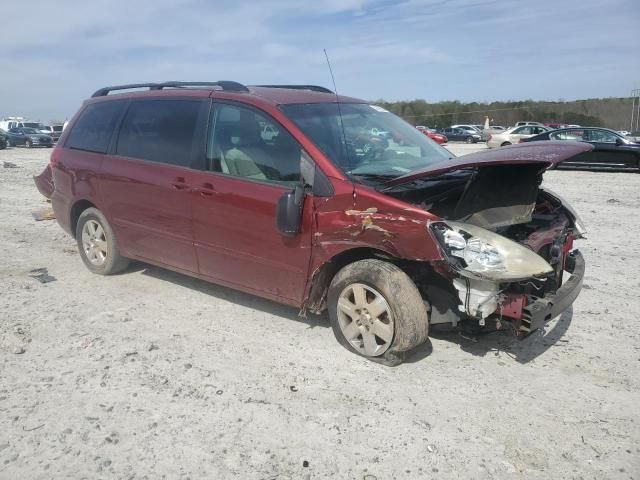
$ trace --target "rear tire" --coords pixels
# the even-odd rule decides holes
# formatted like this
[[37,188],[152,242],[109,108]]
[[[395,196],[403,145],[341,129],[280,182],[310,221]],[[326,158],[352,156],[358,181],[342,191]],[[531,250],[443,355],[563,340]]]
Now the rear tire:
[[94,273],[102,275],[109,275],[117,273],[127,268],[130,260],[120,255],[115,235],[107,220],[102,213],[97,209],[92,207],[85,210],[81,213],[76,226],[76,238],[81,258],[89,270]]
[[349,264],[341,269],[332,280],[328,293],[328,307],[332,328],[337,341],[348,350],[375,362],[390,366],[398,365],[403,362],[405,352],[425,342],[428,337],[428,317],[427,308],[416,286],[406,273],[392,263],[374,259],[366,259]]
[[506,146],[511,145],[511,142],[504,142],[499,146],[503,147]]
[[25,145],[26,148],[31,148],[32,146],[32,142],[30,140],[26,140]]

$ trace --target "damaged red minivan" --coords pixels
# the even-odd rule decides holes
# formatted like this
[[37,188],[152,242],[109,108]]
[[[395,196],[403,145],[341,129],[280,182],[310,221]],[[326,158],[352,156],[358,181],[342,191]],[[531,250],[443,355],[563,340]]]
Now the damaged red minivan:
[[585,231],[575,211],[558,195],[540,186],[544,170],[592,148],[585,143],[543,142],[456,157],[393,114],[380,107],[312,85],[245,86],[233,81],[139,84],[102,88],[86,101],[58,142],[46,171],[35,180],[40,191],[51,199],[58,223],[76,239],[83,262],[94,273],[111,274],[125,269],[132,258],[238,289],[316,313],[327,309],[336,339],[350,351],[387,365],[401,363],[404,353],[426,341],[430,325],[445,323],[473,330],[510,325],[518,335],[526,335],[561,313],[575,300],[582,286],[584,260],[573,244]]

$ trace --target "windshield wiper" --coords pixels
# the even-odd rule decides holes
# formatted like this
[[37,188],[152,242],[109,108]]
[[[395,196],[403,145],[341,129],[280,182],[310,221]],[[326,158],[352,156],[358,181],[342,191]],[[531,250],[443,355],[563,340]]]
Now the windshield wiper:
[[386,182],[397,177],[397,175],[386,175],[370,173],[353,173],[349,172],[349,176],[360,178],[371,181],[382,183]]

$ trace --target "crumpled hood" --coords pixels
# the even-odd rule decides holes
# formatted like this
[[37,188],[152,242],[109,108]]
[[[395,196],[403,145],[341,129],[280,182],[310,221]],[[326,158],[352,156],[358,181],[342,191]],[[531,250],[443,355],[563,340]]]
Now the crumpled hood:
[[508,165],[537,163],[546,164],[546,169],[582,153],[593,150],[594,146],[581,142],[552,141],[526,143],[508,146],[453,158],[443,162],[439,162],[419,170],[414,171],[386,182],[384,186],[392,186],[406,183],[419,178],[437,175],[446,172],[465,168],[504,164]]

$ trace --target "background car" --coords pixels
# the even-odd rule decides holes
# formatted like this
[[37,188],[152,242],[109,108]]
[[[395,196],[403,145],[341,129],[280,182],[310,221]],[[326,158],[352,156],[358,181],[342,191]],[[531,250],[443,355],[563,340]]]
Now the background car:
[[51,125],[52,131],[49,135],[53,138],[54,142],[57,142],[61,135],[62,135],[63,129],[63,125],[59,124],[61,125]]
[[3,149],[7,147],[7,135],[5,131],[1,129],[0,130],[0,149]]
[[417,129],[440,145],[448,142],[448,137],[443,134],[439,133],[435,130],[424,126],[416,126],[416,130]]
[[481,139],[481,135],[479,132],[471,133],[465,130],[458,128],[447,128],[445,129],[437,130],[437,133],[445,135],[449,141],[463,141],[470,144],[479,142]]
[[11,128],[8,132],[8,146],[14,146],[23,145],[28,148],[36,146],[53,147],[53,140],[51,136],[40,133],[39,131],[33,128],[23,127],[19,127],[17,128]]
[[548,127],[532,125],[530,126],[524,126],[514,127],[500,133],[490,134],[487,140],[487,146],[490,148],[494,148],[506,146],[519,143],[523,139],[532,137],[535,135],[541,134],[548,131]]
[[601,128],[582,128],[563,129],[550,131],[521,141],[528,142],[551,140],[566,141],[576,141],[588,143],[594,146],[593,151],[582,153],[562,164],[558,168],[577,168],[636,169],[640,169],[640,144],[634,142],[612,130]]
[[425,132],[424,133],[430,138],[439,144],[443,144],[448,143],[448,138],[446,135],[439,133],[432,129],[430,129]]
[[38,131],[38,133],[42,133],[48,135],[51,133],[51,127],[45,125],[38,121],[23,121],[21,125],[17,125],[16,127],[32,128]]
[[566,128],[569,126],[566,124],[551,122],[545,122],[544,125],[545,126],[551,129],[559,129]]
[[482,129],[482,127],[479,128],[479,127],[475,125],[465,124],[461,124],[457,125],[453,125],[449,128],[456,128],[461,129],[470,133],[471,134],[476,134],[476,133],[481,135]]
[[481,140],[486,142],[488,139],[490,135],[495,134],[501,133],[507,130],[507,128],[503,126],[496,125],[492,125],[487,129],[483,129],[482,132],[481,136]]
[[539,122],[529,121],[518,121],[520,122],[516,122],[515,127],[522,126],[544,126],[543,124]]

